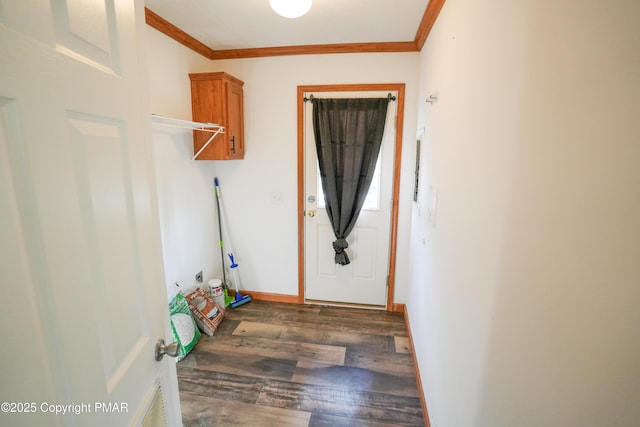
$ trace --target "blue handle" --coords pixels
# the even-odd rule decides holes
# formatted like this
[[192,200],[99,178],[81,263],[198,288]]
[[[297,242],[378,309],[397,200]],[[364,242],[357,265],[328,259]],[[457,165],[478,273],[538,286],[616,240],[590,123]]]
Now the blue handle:
[[219,186],[219,182],[217,177],[214,178],[214,183],[217,188]]
[[238,267],[238,264],[235,263],[233,254],[232,253],[228,253],[228,255],[231,261],[231,265],[230,268],[234,268]]

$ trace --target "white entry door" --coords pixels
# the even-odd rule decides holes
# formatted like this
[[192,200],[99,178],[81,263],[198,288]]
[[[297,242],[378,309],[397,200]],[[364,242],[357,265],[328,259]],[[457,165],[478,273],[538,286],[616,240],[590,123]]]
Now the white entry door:
[[145,53],[138,38],[144,31],[144,4],[130,0],[0,0],[0,288],[2,336],[0,379],[0,426],[80,426],[181,425],[175,363],[170,357],[156,363],[153,349],[158,338],[171,338],[161,260],[158,216],[151,148],[151,127],[145,73]]
[[[391,101],[388,107],[383,140],[376,170],[368,197],[357,221],[355,228],[347,239],[349,246],[346,250],[351,262],[345,266],[335,264],[332,242],[336,240],[325,207],[320,180],[312,121],[312,102],[305,102],[305,261],[305,300],[377,306],[385,307],[387,297],[387,280],[389,260],[389,249],[395,137],[395,122],[397,102]],[[390,91],[378,92],[326,92],[314,93],[315,97],[330,98],[360,98],[387,97]]]

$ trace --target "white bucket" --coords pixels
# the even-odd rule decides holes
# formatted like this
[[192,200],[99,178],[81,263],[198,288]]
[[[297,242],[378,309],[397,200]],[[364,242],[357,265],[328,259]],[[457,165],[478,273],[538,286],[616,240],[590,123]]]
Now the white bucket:
[[212,279],[208,281],[209,287],[209,292],[216,303],[218,305],[224,308],[225,304],[225,298],[224,291],[222,287],[222,281],[219,279]]

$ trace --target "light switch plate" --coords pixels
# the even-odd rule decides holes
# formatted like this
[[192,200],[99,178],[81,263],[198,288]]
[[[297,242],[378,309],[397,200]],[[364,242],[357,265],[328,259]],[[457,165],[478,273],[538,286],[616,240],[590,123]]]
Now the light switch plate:
[[435,187],[431,186],[430,185],[429,189],[427,201],[427,210],[426,214],[427,220],[434,228],[436,225],[437,200],[437,191]]
[[271,203],[274,204],[278,204],[278,205],[283,203],[283,194],[280,192],[272,192],[271,195]]

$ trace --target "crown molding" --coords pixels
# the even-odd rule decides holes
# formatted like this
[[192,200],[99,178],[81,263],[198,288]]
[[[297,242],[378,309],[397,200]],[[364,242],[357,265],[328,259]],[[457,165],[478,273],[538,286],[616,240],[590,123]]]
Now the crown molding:
[[145,6],[145,20],[147,24],[194,51],[211,60],[265,57],[279,56],[321,54],[354,53],[405,52],[418,52],[422,49],[433,26],[446,0],[430,0],[424,14],[413,41],[370,43],[353,43],[270,47],[262,48],[214,50],[147,8]]
[[440,12],[446,0],[430,0],[424,14],[415,36],[414,43],[419,51],[421,51],[427,39],[430,32],[433,27]]
[[296,55],[327,54],[350,53],[392,52],[418,52],[416,45],[412,42],[384,42],[382,43],[359,43],[337,44],[286,46],[261,48],[243,49],[221,50],[214,51],[212,59],[231,59]]
[[192,50],[211,60],[215,52],[215,51],[163,18],[158,15],[149,9],[145,7],[145,20],[146,24],[170,37]]

